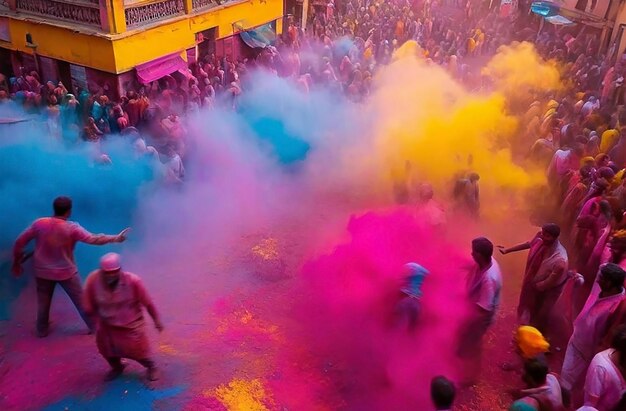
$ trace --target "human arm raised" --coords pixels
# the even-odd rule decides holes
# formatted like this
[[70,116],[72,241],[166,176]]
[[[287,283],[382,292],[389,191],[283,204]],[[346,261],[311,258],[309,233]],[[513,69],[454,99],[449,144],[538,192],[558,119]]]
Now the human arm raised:
[[530,249],[531,245],[531,242],[525,242],[509,248],[505,248],[504,246],[498,245],[497,247],[501,254],[505,255],[506,254],[513,252],[521,251]]
[[102,245],[114,242],[120,243],[125,241],[127,236],[130,231],[130,228],[126,228],[116,235],[96,234],[91,233],[80,226],[81,225],[76,224],[74,235],[74,240],[94,245]]

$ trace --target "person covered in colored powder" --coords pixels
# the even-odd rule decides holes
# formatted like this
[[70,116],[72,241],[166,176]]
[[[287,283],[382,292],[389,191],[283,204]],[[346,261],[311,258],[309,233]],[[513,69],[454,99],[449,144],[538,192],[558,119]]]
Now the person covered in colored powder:
[[444,207],[434,199],[434,191],[432,185],[427,183],[424,183],[419,186],[417,211],[419,215],[423,215],[430,224],[434,227],[443,227],[446,223],[446,217]]
[[469,385],[474,383],[478,375],[481,359],[483,337],[494,322],[496,313],[500,303],[500,296],[502,285],[502,277],[499,265],[493,257],[493,243],[483,236],[472,240],[472,257],[475,263],[468,276],[466,287],[470,307],[469,317],[466,322],[461,328],[457,351],[457,356],[468,362],[469,375],[464,384]]
[[456,394],[456,388],[453,382],[443,376],[436,376],[431,380],[430,391],[431,399],[436,411],[450,411],[452,408]]
[[[517,355],[513,362],[506,362],[501,365],[501,368],[505,371],[515,371],[523,367],[523,365],[526,361],[537,358],[544,359],[546,353],[550,352],[550,344],[539,330],[531,326],[524,325],[518,327],[515,334],[514,341],[515,352]],[[567,400],[569,401],[569,396],[567,396]]]
[[621,325],[615,334],[610,348],[595,355],[591,362],[587,371],[584,392],[584,405],[591,406],[601,411],[611,411],[615,409],[626,409],[624,408],[616,408],[620,403],[622,396],[626,391],[626,325]]
[[124,242],[128,232],[128,228],[115,235],[93,234],[86,230],[77,223],[69,221],[72,210],[72,200],[68,197],[61,196],[56,198],[53,203],[54,215],[50,217],[39,218],[20,234],[15,243],[13,251],[13,263],[12,272],[16,277],[21,275],[23,271],[22,263],[25,259],[24,249],[30,241],[35,240],[35,247],[33,256],[37,290],[37,336],[42,337],[47,337],[49,329],[49,312],[54,291],[57,283],[63,288],[72,301],[81,316],[89,328],[93,328],[91,321],[84,311],[82,301],[82,289],[74,256],[74,249],[77,242],[82,242],[94,245],[102,245],[114,242]]
[[100,259],[100,269],[96,270],[89,274],[85,284],[85,311],[97,319],[96,340],[99,352],[107,361],[111,367],[105,378],[108,382],[122,375],[125,366],[120,359],[125,358],[136,360],[147,369],[147,380],[154,381],[158,379],[157,370],[155,363],[151,356],[150,347],[146,330],[143,311],[144,307],[153,320],[158,331],[163,331],[163,326],[155,306],[142,281],[137,275],[122,270],[120,256],[115,253],[107,253]]
[[601,267],[597,280],[600,287],[592,291],[583,309],[579,314],[574,322],[573,332],[568,342],[561,373],[564,388],[571,390],[577,387],[594,355],[600,351],[602,343],[611,327],[611,322],[615,313],[624,297],[624,281],[626,277],[626,272],[616,264],[608,263]]
[[173,145],[169,144],[171,145],[166,146],[166,150],[165,153],[166,159],[164,163],[166,172],[166,181],[173,184],[182,184],[184,180],[185,171],[184,166],[182,160],[180,156],[176,151]]
[[519,326],[516,332],[515,340],[517,352],[519,353],[524,360],[536,358],[549,351],[550,344],[545,338],[539,330],[531,326]]
[[557,375],[549,372],[549,369],[545,359],[539,357],[526,360],[524,364],[524,372],[522,378],[527,387],[519,392],[518,399],[514,402],[509,409],[511,411],[535,411],[550,410],[561,411],[566,409],[563,403],[563,395],[559,379]]
[[541,357],[543,358],[544,354],[550,350],[550,344],[539,330],[531,326],[524,325],[517,328],[513,341],[517,356],[513,363],[506,362],[501,365],[501,368],[505,371],[513,371],[518,369],[526,361],[534,358]]
[[458,179],[455,184],[453,195],[457,205],[457,208],[466,212],[473,217],[478,217],[480,208],[480,199],[478,182],[481,178],[477,173],[471,172],[465,177]]
[[[619,266],[623,269],[626,269],[626,230],[618,230],[613,234],[611,239],[608,244],[604,253],[603,259],[608,259],[608,263],[613,263]],[[622,324],[626,324],[626,299],[624,299],[618,306],[611,319],[610,326],[603,345],[608,348],[613,342],[613,340],[617,333],[621,329]],[[596,281],[591,292],[592,293],[597,292],[598,285]]]
[[568,279],[568,257],[565,249],[559,241],[560,229],[558,225],[551,223],[544,225],[539,233],[530,241],[508,248],[497,246],[503,255],[510,253],[529,249],[523,282],[519,300],[517,312],[520,323],[533,325],[545,334],[553,307],[560,296]]
[[413,331],[415,330],[421,309],[422,286],[425,278],[430,272],[422,266],[414,262],[404,265],[407,274],[404,280],[405,283],[401,289],[402,296],[396,307],[396,316],[398,320],[402,322],[406,321],[408,330]]

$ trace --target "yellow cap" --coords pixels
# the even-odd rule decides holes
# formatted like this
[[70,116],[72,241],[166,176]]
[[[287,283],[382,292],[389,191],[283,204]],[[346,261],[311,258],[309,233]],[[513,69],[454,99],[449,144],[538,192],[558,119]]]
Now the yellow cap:
[[517,331],[516,340],[518,347],[524,358],[532,358],[541,353],[546,353],[549,349],[549,344],[538,329],[530,326],[520,326]]

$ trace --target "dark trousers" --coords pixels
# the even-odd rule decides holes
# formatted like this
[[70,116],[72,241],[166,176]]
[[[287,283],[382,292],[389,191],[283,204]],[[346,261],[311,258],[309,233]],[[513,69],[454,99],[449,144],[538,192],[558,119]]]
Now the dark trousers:
[[74,274],[70,279],[59,281],[37,278],[36,279],[38,308],[37,319],[37,331],[40,333],[47,333],[49,325],[49,313],[52,299],[57,283],[62,287],[73,303],[82,318],[91,331],[93,328],[93,322],[86,314],[83,308],[82,295],[82,287],[78,274]]

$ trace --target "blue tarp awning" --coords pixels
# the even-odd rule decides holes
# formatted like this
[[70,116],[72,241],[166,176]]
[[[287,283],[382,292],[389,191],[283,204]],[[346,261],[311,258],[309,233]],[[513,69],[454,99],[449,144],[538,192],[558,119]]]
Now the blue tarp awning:
[[554,1],[549,1],[534,1],[531,5],[531,12],[540,16],[544,17],[546,21],[556,25],[569,25],[578,23],[578,22],[595,27],[602,27],[606,22],[603,18],[575,9],[568,8]]
[[553,16],[545,17],[546,21],[547,21],[555,25],[571,25],[575,24],[574,22],[563,16],[559,15],[557,15]]
[[276,34],[272,28],[270,24],[265,24],[254,29],[246,30],[239,33],[243,41],[249,46],[253,48],[264,48],[274,43],[276,39]]

